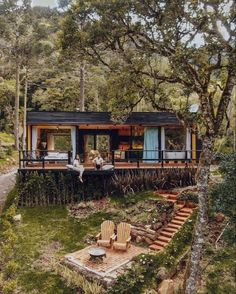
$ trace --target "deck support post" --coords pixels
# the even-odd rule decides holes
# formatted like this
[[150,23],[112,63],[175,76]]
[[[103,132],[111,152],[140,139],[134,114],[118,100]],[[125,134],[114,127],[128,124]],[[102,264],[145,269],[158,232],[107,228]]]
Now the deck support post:
[[68,164],[71,164],[71,151],[68,151]]
[[163,169],[164,165],[164,155],[163,157],[164,153],[164,150],[161,150],[161,165]]
[[112,165],[115,166],[115,159],[114,152],[116,151],[112,150]]
[[21,151],[19,149],[19,168],[21,168]]
[[188,152],[189,151],[185,150],[185,167],[189,166],[188,165]]

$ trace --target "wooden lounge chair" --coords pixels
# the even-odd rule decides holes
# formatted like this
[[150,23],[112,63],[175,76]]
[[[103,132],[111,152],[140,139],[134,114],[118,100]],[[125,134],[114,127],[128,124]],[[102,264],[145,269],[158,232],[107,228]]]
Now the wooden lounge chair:
[[113,244],[113,248],[118,250],[122,250],[126,251],[129,246],[130,246],[131,236],[130,237],[131,228],[130,224],[121,222],[117,227],[117,233],[116,240]]
[[114,230],[115,226],[113,222],[109,220],[105,220],[101,225],[101,232],[96,236],[97,240],[97,245],[100,246],[107,247],[111,247],[112,243],[112,239],[116,238],[115,237]]

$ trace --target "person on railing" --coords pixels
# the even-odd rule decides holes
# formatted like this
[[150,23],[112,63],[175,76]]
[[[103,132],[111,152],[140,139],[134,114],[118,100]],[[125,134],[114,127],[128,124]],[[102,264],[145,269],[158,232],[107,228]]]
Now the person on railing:
[[76,156],[73,162],[73,165],[66,165],[67,167],[68,168],[79,172],[79,178],[80,182],[84,183],[83,182],[83,178],[82,180],[83,173],[85,169],[83,165],[81,163],[79,155],[76,155]]
[[102,169],[102,168],[104,161],[99,152],[97,155],[93,160],[94,166],[95,164],[95,169],[98,170]]

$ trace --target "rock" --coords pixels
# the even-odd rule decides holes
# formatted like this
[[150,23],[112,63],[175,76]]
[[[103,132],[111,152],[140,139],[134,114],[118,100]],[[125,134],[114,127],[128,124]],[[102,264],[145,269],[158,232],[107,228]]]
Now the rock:
[[145,237],[144,239],[147,244],[149,245],[153,244],[153,240],[149,239],[151,238]]
[[169,279],[167,280],[163,280],[159,288],[158,293],[159,294],[174,294],[174,284],[173,280]]
[[22,217],[21,214],[16,214],[18,215],[13,216],[13,220],[19,222],[17,221],[21,221]]
[[152,225],[152,226],[154,230],[157,230],[161,228],[162,227],[162,223],[160,222],[158,222]]
[[168,275],[167,271],[165,267],[160,267],[157,272],[156,279],[158,284],[162,282],[163,280],[167,279]]
[[143,231],[138,231],[138,235],[141,236],[145,236],[147,234]]
[[165,212],[161,214],[159,219],[162,223],[166,223],[165,222],[167,219],[167,213]]
[[155,235],[149,234],[147,234],[144,236],[154,241],[155,239],[156,241],[157,236],[155,232]]
[[215,217],[215,220],[218,222],[223,222],[225,218],[225,215],[221,213],[217,213]]
[[145,225],[146,230],[147,229],[151,229],[151,225]]
[[138,231],[134,229],[132,229],[131,232],[131,236],[136,237],[139,235]]
[[146,228],[146,232],[150,234],[154,234],[154,236],[156,232],[153,230],[148,228],[147,230]]
[[137,236],[136,241],[138,243],[142,242],[143,238],[139,236]]

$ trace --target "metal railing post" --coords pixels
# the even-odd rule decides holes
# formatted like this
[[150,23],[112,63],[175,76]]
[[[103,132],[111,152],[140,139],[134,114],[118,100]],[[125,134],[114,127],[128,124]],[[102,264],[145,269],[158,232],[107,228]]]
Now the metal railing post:
[[68,151],[68,164],[71,164],[71,151]]
[[19,151],[19,167],[21,170],[21,151]]
[[115,152],[116,151],[112,150],[112,165],[115,166]]

